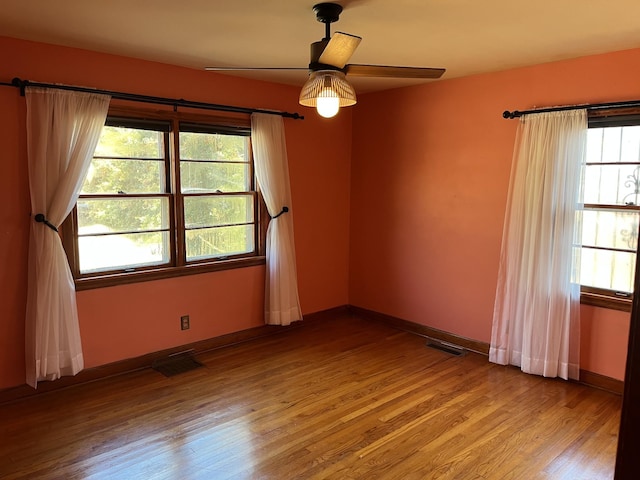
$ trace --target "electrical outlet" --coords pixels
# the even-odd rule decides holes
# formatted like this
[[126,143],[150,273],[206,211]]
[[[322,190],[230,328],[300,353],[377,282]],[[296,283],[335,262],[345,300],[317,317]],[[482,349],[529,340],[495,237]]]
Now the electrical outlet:
[[189,315],[183,315],[185,316],[181,316],[180,319],[181,330],[188,330],[190,327],[190,320]]

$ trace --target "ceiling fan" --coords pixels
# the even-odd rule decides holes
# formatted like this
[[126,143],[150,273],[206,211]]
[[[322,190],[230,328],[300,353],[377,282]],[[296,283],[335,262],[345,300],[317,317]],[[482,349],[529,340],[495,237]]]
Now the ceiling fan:
[[355,91],[345,78],[349,76],[438,79],[444,74],[445,69],[438,68],[351,64],[347,63],[362,39],[358,36],[336,31],[331,37],[330,24],[338,21],[343,8],[338,3],[320,3],[313,6],[317,20],[325,25],[325,38],[311,44],[311,58],[308,67],[206,67],[205,70],[218,71],[276,70],[309,70],[310,75],[300,94],[299,103],[304,106],[315,107],[320,115],[327,118],[335,116],[340,107],[354,105],[356,101]]

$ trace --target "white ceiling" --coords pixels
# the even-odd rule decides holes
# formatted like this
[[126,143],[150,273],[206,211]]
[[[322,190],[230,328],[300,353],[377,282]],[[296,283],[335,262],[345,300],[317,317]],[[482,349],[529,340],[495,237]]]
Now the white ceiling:
[[[618,50],[640,47],[640,0],[338,0],[344,9],[338,23],[332,25],[332,31],[342,31],[364,37],[350,63],[380,64],[447,68],[444,79]],[[0,35],[87,49],[201,69],[207,66],[306,66],[309,61],[309,44],[324,37],[324,25],[317,22],[311,7],[318,1],[308,0],[3,0],[0,9]],[[359,93],[425,82],[421,80],[367,79],[355,78],[351,80]],[[306,78],[305,72],[252,72],[239,75],[302,86]]]

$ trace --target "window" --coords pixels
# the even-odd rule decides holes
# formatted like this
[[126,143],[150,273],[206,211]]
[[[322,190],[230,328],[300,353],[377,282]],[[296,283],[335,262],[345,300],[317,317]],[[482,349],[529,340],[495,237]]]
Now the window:
[[263,263],[260,218],[265,218],[262,202],[255,187],[251,154],[249,127],[184,121],[172,112],[172,118],[151,120],[114,116],[108,117],[84,182],[75,208],[63,228],[64,239],[73,272],[78,286],[91,287]]
[[182,125],[179,137],[180,163],[180,181],[184,208],[185,240],[185,252],[187,261],[192,261],[213,258],[220,258],[251,253],[255,250],[255,194],[252,190],[252,172],[249,151],[249,139],[248,135],[229,134],[209,131],[195,125]]
[[640,214],[640,116],[591,118],[589,125],[584,185],[584,209],[582,223],[582,245],[580,277],[584,295],[626,299],[622,304],[625,310],[629,308],[634,286],[636,255]]

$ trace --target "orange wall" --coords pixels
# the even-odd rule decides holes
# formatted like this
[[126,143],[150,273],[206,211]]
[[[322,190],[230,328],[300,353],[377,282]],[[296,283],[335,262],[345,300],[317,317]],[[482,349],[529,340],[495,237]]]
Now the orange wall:
[[629,339],[629,314],[624,312],[582,305],[581,312],[581,368],[585,370],[621,380],[624,380],[624,375],[627,356],[627,347]]
[[[351,193],[350,303],[359,306],[485,342],[490,340],[492,315],[511,160],[517,122],[501,118],[502,110],[523,109],[542,106],[636,99],[640,97],[640,49],[432,83],[360,96],[353,118]],[[592,371],[619,379],[623,379],[629,314],[583,306],[582,366]]]
[[[98,53],[0,37],[0,81],[7,82],[15,77],[44,82],[56,82],[174,98],[299,112],[307,116],[304,121],[285,120],[290,169],[300,296],[303,314],[347,304],[348,300],[348,255],[351,111],[347,110],[331,121],[319,117],[312,111],[296,104],[300,88],[241,79],[190,69]],[[262,324],[264,267],[241,269],[79,292],[77,298],[86,367],[91,367],[256,326]],[[24,327],[29,208],[25,131],[25,103],[16,88],[0,87],[0,127],[2,146],[0,164],[0,389],[24,383]],[[179,315],[191,316],[191,329],[183,332],[179,330]]]
[[[350,303],[479,340],[489,341],[502,227],[516,122],[501,119],[501,110],[546,105],[640,98],[640,50],[621,52],[359,96],[359,104],[328,121],[297,105],[298,88],[241,79],[145,61],[0,37],[0,82],[14,77],[243,106],[297,111],[306,115],[305,121],[285,120],[291,176],[300,295],[304,314]],[[249,268],[80,292],[77,296],[86,365],[91,367],[259,325],[262,321],[264,267]],[[24,121],[24,101],[13,88],[1,87],[0,92],[0,133],[3,147],[0,168],[0,389],[24,383],[24,324],[29,207]],[[623,379],[628,314],[583,306],[583,368],[615,378]],[[178,318],[185,314],[191,315],[191,330],[180,332]]]

